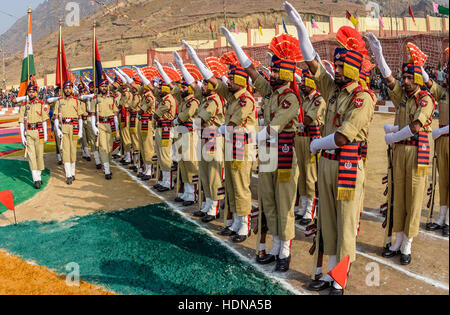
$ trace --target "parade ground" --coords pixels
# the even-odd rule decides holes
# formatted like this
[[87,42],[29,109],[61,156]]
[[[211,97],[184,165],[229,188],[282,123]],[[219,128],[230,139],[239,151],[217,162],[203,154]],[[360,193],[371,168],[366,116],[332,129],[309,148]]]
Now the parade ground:
[[[285,273],[275,273],[273,264],[261,266],[255,263],[256,236],[252,234],[244,243],[236,244],[217,234],[223,227],[223,217],[206,224],[191,215],[199,206],[183,207],[174,202],[175,191],[160,193],[152,189],[155,179],[145,182],[139,180],[134,172],[116,162],[112,164],[113,179],[106,181],[102,170],[96,170],[94,161],[88,162],[81,159],[81,151],[78,152],[76,181],[71,185],[66,185],[63,167],[57,164],[54,143],[48,142],[45,146],[45,170],[42,174],[43,187],[39,190],[34,189],[18,131],[17,116],[0,116],[0,191],[13,190],[16,218],[19,224],[14,225],[14,212],[0,207],[0,294],[198,294],[217,295],[221,294],[254,295],[316,294],[305,289],[311,279],[313,257],[308,253],[313,237],[305,237],[304,228],[296,223],[296,237],[292,244],[291,269]],[[364,207],[357,244],[357,258],[353,264],[345,293],[351,295],[449,295],[449,240],[441,236],[441,231],[431,232],[425,230],[428,195],[424,198],[420,234],[414,239],[411,265],[401,266],[398,257],[388,259],[381,256],[384,236],[383,219],[378,207],[386,201],[382,179],[387,174],[387,158],[383,127],[387,123],[393,124],[395,115],[376,113],[370,128]],[[253,203],[257,206],[257,186],[258,176],[255,172],[252,176]],[[439,213],[439,195],[437,190],[434,217]],[[269,234],[266,242],[269,249],[272,241]],[[78,272],[80,276],[79,283],[72,275]],[[326,256],[323,269],[328,271]],[[433,120],[433,130],[439,123]],[[320,294],[329,294],[327,289]]]

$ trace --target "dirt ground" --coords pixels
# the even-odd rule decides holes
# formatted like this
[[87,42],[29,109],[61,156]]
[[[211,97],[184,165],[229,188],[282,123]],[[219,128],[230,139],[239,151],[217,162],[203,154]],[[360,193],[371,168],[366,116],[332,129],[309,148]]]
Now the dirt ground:
[[[346,294],[356,295],[415,294],[448,294],[449,274],[449,247],[448,238],[441,237],[439,232],[427,232],[423,228],[427,212],[423,211],[421,232],[414,240],[412,247],[412,263],[407,266],[400,265],[399,258],[387,259],[381,257],[384,232],[381,226],[382,220],[378,208],[387,199],[382,195],[385,187],[380,181],[386,172],[387,164],[383,125],[388,122],[393,123],[394,116],[387,114],[376,114],[370,130],[368,161],[368,172],[364,205],[365,209],[361,219],[361,229],[357,244],[357,260],[352,266]],[[101,171],[96,170],[93,162],[81,161],[77,163],[77,179],[71,187],[65,184],[62,166],[57,166],[54,152],[45,155],[46,167],[50,168],[52,176],[46,188],[32,199],[16,207],[18,221],[29,220],[63,220],[75,215],[83,215],[99,210],[113,210],[130,208],[161,201],[158,197],[137,184],[123,167],[113,166],[113,181],[106,181]],[[262,266],[266,273],[285,280],[298,290],[307,293],[306,287],[310,281],[313,258],[308,253],[312,240],[305,237],[301,227],[297,225],[296,237],[292,245],[291,269],[285,274],[276,274],[272,272],[275,265]],[[255,254],[256,237],[253,235],[243,243],[237,245],[227,241],[228,245],[252,260]],[[221,231],[222,217],[219,221],[201,225],[215,233]],[[8,212],[4,217],[0,216],[0,225],[12,224],[12,215]],[[257,203],[256,190],[257,178],[252,178],[253,203]],[[171,191],[160,195],[172,203],[176,192]],[[189,215],[198,208],[195,206],[179,209]],[[437,192],[435,214],[439,211],[439,196]],[[0,274],[0,283],[9,279],[5,274]],[[271,248],[271,237],[267,236],[267,249]],[[156,180],[152,180],[142,185],[153,186]],[[327,270],[327,260],[325,256],[323,270]],[[36,273],[35,280],[41,277]],[[20,293],[20,284],[16,287]],[[424,202],[424,210],[428,196]],[[320,294],[328,294],[327,290]]]

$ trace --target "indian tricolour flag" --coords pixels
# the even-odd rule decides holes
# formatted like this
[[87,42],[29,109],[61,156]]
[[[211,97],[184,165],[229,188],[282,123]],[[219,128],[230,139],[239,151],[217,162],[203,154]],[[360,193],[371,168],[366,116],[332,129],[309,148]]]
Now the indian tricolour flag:
[[21,82],[18,96],[24,96],[26,92],[26,88],[27,88],[30,76],[35,76],[36,73],[35,68],[33,53],[32,42],[32,28],[31,9],[28,12],[28,32],[24,52],[24,56],[22,64]]

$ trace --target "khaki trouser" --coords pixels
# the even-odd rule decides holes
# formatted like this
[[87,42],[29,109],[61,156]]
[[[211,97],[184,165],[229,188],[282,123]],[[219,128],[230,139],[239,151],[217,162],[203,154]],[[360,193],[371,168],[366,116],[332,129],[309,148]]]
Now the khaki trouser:
[[87,141],[87,145],[90,145],[91,147],[91,151],[98,151],[99,149],[97,146],[95,133],[94,132],[92,128],[91,119],[91,117],[88,117],[86,121],[83,121],[83,138],[81,139],[85,139],[87,140],[82,140],[84,144],[84,141]]
[[216,146],[214,154],[221,156],[216,158],[212,155],[208,156],[208,160],[206,160],[206,155],[211,154],[207,152],[204,154],[206,140],[202,140],[202,156],[199,162],[199,176],[202,183],[202,187],[204,191],[205,198],[209,198],[215,201],[224,199],[224,191],[220,193],[219,189],[224,188],[224,186],[222,182],[224,169],[223,170],[224,165],[223,158],[224,160],[223,151],[223,137],[218,137],[220,138],[216,138]]
[[99,136],[98,134],[99,140],[99,150],[100,158],[102,163],[111,163],[112,158],[113,138],[110,124],[109,122],[107,123],[100,123],[98,124]]
[[39,134],[38,130],[26,130],[26,148],[28,163],[29,161],[30,170],[35,171],[40,171],[44,170],[44,161],[43,157],[44,151],[44,144],[40,143]]
[[415,146],[396,144],[393,151],[394,185],[394,201],[393,224],[393,232],[403,232],[409,239],[418,236],[422,206],[427,176],[425,174],[417,175],[417,147]]
[[296,198],[298,177],[299,175],[297,163],[296,154],[294,154],[292,164],[291,179],[287,182],[278,182],[278,172],[259,172],[258,179],[259,191],[261,194],[260,198],[266,219],[269,231],[272,235],[277,236],[283,241],[288,241],[295,238],[295,220],[294,209]]
[[332,160],[322,157],[319,160],[318,188],[319,190],[319,209],[318,222],[323,240],[325,255],[337,255],[337,262],[349,255],[351,263],[356,260],[356,236],[359,220],[361,201],[363,197],[363,185],[365,174],[362,160],[358,161],[358,166],[355,192],[355,196],[353,200],[336,200],[338,185],[338,171],[339,161]]
[[130,152],[132,151],[132,147],[130,133],[130,128],[129,130],[130,122],[130,118],[131,117],[127,116],[126,127],[124,123],[120,123],[120,135],[124,151],[126,152]]
[[450,164],[449,157],[449,136],[442,136],[435,140],[437,159],[437,166],[439,174],[439,182],[440,202],[440,206],[445,206],[449,207],[449,162]]
[[64,163],[72,163],[76,162],[77,146],[78,141],[77,139],[73,140],[73,129],[72,125],[68,124],[63,124],[62,127],[63,138],[62,139],[62,158]]
[[154,131],[151,125],[151,122],[149,122],[149,127],[147,132],[146,133],[141,130],[141,124],[138,126],[140,127],[138,132],[140,136],[140,140],[141,154],[143,160],[145,165],[146,164],[148,165],[152,164],[152,159],[155,154],[155,149],[153,137]]
[[156,151],[161,171],[165,172],[169,172],[171,171],[172,163],[172,139],[170,138],[167,146],[162,146],[161,140],[162,136],[162,128],[158,128],[156,129],[155,138],[155,142],[157,143],[156,147],[157,149]]
[[180,141],[185,142],[189,141],[188,146],[189,144],[189,150],[183,150],[183,147],[181,147],[181,158],[179,162],[180,172],[183,183],[193,184],[193,176],[197,176],[199,171],[198,168],[198,164],[196,150],[196,144],[197,142],[194,136],[194,132],[190,132],[185,134],[180,135]]
[[[246,216],[250,215],[252,206],[251,197],[250,182],[252,165],[252,161],[248,161],[248,145],[245,145],[244,161],[237,161],[234,163],[231,161],[225,161],[225,182],[226,194],[229,205],[230,212],[235,213],[239,216]],[[233,169],[233,164],[240,165]]]
[[139,151],[140,149],[140,135],[138,132],[139,129],[140,131],[140,120],[136,118],[136,127],[134,128],[129,127],[129,131],[131,139],[131,146],[133,151]]
[[317,173],[316,168],[315,159],[311,161],[310,144],[310,137],[305,137],[295,136],[295,152],[296,152],[299,170],[298,183],[298,190],[300,196],[307,196],[311,198],[315,198],[315,183],[317,179]]
[[88,137],[87,135],[88,123],[90,124],[89,118],[87,119],[83,119],[83,136],[80,140],[80,145],[82,148],[87,147],[88,147]]

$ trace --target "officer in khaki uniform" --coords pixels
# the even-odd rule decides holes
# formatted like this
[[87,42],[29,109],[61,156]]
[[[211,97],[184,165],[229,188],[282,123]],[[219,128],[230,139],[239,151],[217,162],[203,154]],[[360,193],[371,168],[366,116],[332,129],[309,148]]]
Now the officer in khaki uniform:
[[90,103],[94,111],[94,115],[91,116],[90,121],[91,127],[96,137],[98,137],[100,158],[103,165],[105,177],[108,181],[113,177],[110,169],[110,165],[112,158],[113,138],[119,138],[119,127],[117,115],[118,111],[117,102],[115,96],[109,93],[108,88],[108,82],[106,79],[102,79],[99,83],[99,90],[100,94],[94,96]]
[[[92,116],[95,115],[95,108],[92,106],[90,98],[83,97],[83,94],[80,98],[83,104],[84,108],[83,108],[87,115],[83,116],[83,134],[85,135],[82,139],[83,147],[85,144],[84,152],[83,152],[86,157],[87,161],[90,161],[90,155],[88,147],[90,145],[93,155],[97,170],[101,168],[101,162],[99,153],[99,149],[97,146],[96,135],[95,135],[90,122]],[[89,91],[89,95],[95,94],[94,84],[91,80],[88,85]]]
[[[292,241],[295,237],[295,222],[294,209],[297,191],[298,173],[297,159],[294,146],[294,139],[300,111],[300,95],[296,92],[295,71],[295,64],[297,51],[291,50],[288,43],[295,44],[296,38],[283,35],[278,36],[273,39],[270,46],[273,50],[270,82],[257,72],[255,66],[239,46],[227,29],[220,28],[233,48],[241,64],[246,65],[245,70],[251,77],[258,92],[264,98],[268,98],[264,105],[264,126],[257,136],[259,147],[259,173],[258,180],[260,197],[268,228],[273,237],[272,247],[268,254],[257,258],[257,263],[266,264],[276,261],[275,271],[285,272],[289,270]],[[279,41],[286,42],[286,47],[282,48],[271,45]],[[263,158],[263,154],[269,149],[269,154],[264,154],[269,159]],[[270,148],[275,148],[274,152],[270,152]]]
[[22,142],[25,148],[25,156],[28,160],[35,188],[38,189],[42,186],[41,172],[45,169],[43,156],[44,152],[44,144],[47,140],[47,121],[49,118],[49,106],[37,98],[37,86],[30,83],[27,89],[28,100],[25,101],[20,108],[19,115],[19,123]]
[[143,101],[144,88],[142,87],[142,83],[138,78],[133,78],[133,79],[135,85],[130,86],[132,94],[132,97],[128,107],[130,123],[129,128],[131,140],[132,154],[132,166],[129,168],[136,172],[142,173],[142,169],[140,169],[140,149],[141,137],[139,132],[140,126],[140,119],[139,114],[142,110],[141,105]]
[[238,243],[245,241],[250,233],[250,224],[249,217],[252,207],[250,185],[252,162],[254,158],[254,139],[257,123],[257,117],[256,102],[251,93],[247,90],[250,78],[240,64],[235,54],[231,52],[222,56],[221,62],[229,65],[228,80],[226,84],[214,77],[213,73],[201,62],[193,48],[183,41],[189,55],[206,80],[212,84],[214,91],[225,99],[228,105],[225,114],[225,124],[219,128],[219,132],[225,135],[225,178],[226,200],[229,210],[233,215],[233,225],[228,229],[224,229],[220,235],[231,236],[231,241]]
[[83,96],[88,94],[88,92],[84,86],[84,85],[80,83],[77,88],[78,88],[78,97],[81,101],[82,105],[82,111],[86,114],[82,115],[83,123],[83,134],[86,136],[80,139],[80,143],[82,154],[82,159],[84,159],[88,161],[91,161],[90,152],[89,153],[88,142],[88,133],[87,128],[88,130],[88,124],[86,123],[88,118],[88,111],[87,106],[85,100],[82,99]]
[[121,142],[123,150],[123,159],[119,162],[123,165],[128,165],[132,163],[131,156],[132,146],[131,142],[130,129],[130,123],[129,106],[133,97],[129,87],[127,85],[127,81],[123,76],[119,69],[115,69],[116,77],[116,81],[114,85],[116,88],[120,96],[119,102],[120,120],[120,134]]
[[197,145],[197,134],[193,132],[193,124],[196,117],[200,101],[193,96],[194,91],[184,79],[178,88],[176,87],[173,92],[174,96],[179,93],[183,100],[181,103],[177,117],[172,123],[173,126],[178,126],[178,130],[179,136],[178,141],[181,141],[182,145],[182,152],[179,164],[182,182],[184,183],[184,194],[177,200],[183,202],[183,206],[189,206],[195,203],[197,192],[197,185],[193,183],[198,181],[198,158],[196,153]]
[[439,114],[439,128],[432,131],[432,136],[435,141],[437,160],[437,166],[439,174],[440,211],[439,217],[437,221],[427,225],[427,230],[435,230],[442,229],[443,236],[449,236],[449,162],[450,164],[449,155],[449,93],[448,89],[449,81],[449,75],[447,71],[447,80],[446,87],[438,85],[434,80],[424,81],[438,104]]
[[310,149],[310,143],[315,138],[320,138],[320,130],[323,125],[323,117],[326,106],[325,101],[317,89],[316,85],[308,69],[304,69],[302,73],[302,82],[301,86],[302,98],[302,105],[304,122],[298,124],[298,130],[295,139],[295,147],[299,169],[299,176],[298,189],[300,197],[300,203],[301,207],[296,219],[300,219],[300,224],[305,225],[309,224],[313,218],[313,214],[315,194],[315,184],[317,180],[317,175],[315,159],[316,157],[311,154]]
[[390,98],[398,110],[398,131],[393,130],[387,133],[385,138],[388,145],[395,144],[393,153],[394,193],[393,231],[397,233],[394,245],[385,248],[382,255],[389,258],[401,254],[400,263],[404,265],[411,264],[411,247],[413,238],[418,235],[425,187],[430,158],[430,151],[428,135],[432,130],[431,125],[433,111],[435,106],[433,98],[428,92],[420,89],[423,82],[422,70],[414,58],[402,66],[402,83],[395,80],[383,57],[381,45],[375,35],[369,33],[368,37],[371,49],[377,59],[377,63],[383,76],[388,82]]
[[202,95],[195,98],[203,98],[203,99],[198,111],[198,116],[201,120],[202,131],[201,148],[201,159],[199,162],[199,174],[206,200],[201,210],[194,213],[194,216],[201,217],[203,222],[209,222],[219,217],[219,202],[224,199],[225,193],[225,189],[223,183],[224,159],[224,147],[223,138],[218,129],[225,121],[225,100],[220,95],[213,91],[212,85],[205,80],[202,85],[201,89],[197,87],[196,93]]
[[[338,262],[349,256],[350,263],[356,260],[356,238],[360,212],[360,201],[363,197],[363,184],[365,175],[360,147],[362,142],[366,142],[370,121],[375,108],[376,98],[371,92],[362,88],[359,83],[359,76],[365,51],[354,51],[352,47],[365,47],[365,42],[359,34],[352,34],[351,39],[344,39],[341,43],[345,48],[336,48],[334,55],[335,74],[334,79],[319,61],[318,55],[311,43],[305,26],[300,15],[291,4],[285,2],[284,7],[291,21],[297,29],[299,42],[302,53],[319,91],[326,102],[326,108],[322,133],[323,138],[313,140],[310,145],[310,152],[315,155],[322,150],[319,162],[318,180],[319,198],[318,229],[319,233],[318,238],[323,240],[323,254],[329,256],[329,271],[335,267]],[[318,292],[331,286],[330,295],[343,295],[343,288],[327,274],[318,280],[313,281],[307,288]]]
[[155,153],[154,142],[153,138],[154,132],[153,121],[153,115],[155,111],[156,105],[156,99],[152,91],[147,91],[144,95],[140,106],[141,110],[139,113],[140,120],[138,134],[139,132],[140,138],[141,155],[144,163],[144,167],[143,174],[141,178],[143,180],[149,180],[153,175],[153,163],[152,159]]
[[62,145],[62,155],[66,176],[66,183],[70,185],[75,178],[77,147],[78,139],[83,137],[82,130],[83,122],[81,117],[84,113],[79,99],[73,96],[73,83],[70,81],[66,81],[63,86],[63,92],[64,96],[57,101],[55,105],[55,127],[57,131],[57,136],[61,139]]

